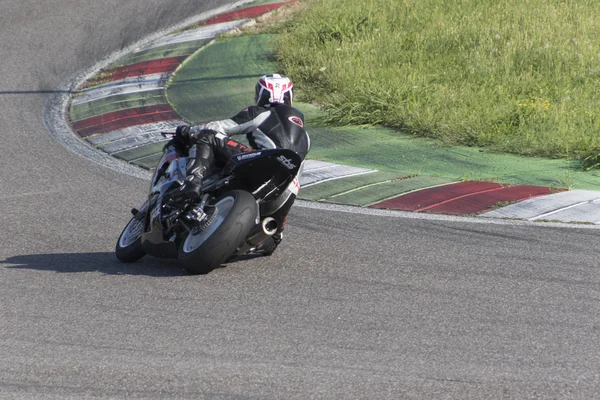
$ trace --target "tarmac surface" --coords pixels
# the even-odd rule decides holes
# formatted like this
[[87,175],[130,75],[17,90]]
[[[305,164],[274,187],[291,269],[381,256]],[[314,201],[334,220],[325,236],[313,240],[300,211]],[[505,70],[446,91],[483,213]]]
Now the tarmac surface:
[[131,266],[118,263],[113,254],[116,239],[128,219],[128,211],[145,196],[147,181],[114,168],[107,168],[64,147],[47,129],[44,117],[49,101],[85,70],[145,36],[227,2],[136,0],[127,1],[53,0],[43,2],[6,0],[0,4],[2,47],[0,100],[3,155],[0,159],[0,222],[5,238],[0,248],[0,398],[129,398],[150,399],[179,398],[594,398],[600,389],[598,229],[589,225],[579,226],[431,216],[300,202],[292,211],[284,243],[272,257],[235,262],[204,276],[186,276],[175,262],[148,258]]

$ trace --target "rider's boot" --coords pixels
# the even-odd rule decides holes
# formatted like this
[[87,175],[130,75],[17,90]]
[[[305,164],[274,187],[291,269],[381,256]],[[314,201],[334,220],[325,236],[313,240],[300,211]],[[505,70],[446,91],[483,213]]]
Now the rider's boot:
[[202,166],[191,169],[193,170],[188,171],[188,172],[183,185],[179,189],[179,193],[181,197],[188,199],[195,200],[200,197],[200,193],[202,186],[202,181],[206,174],[206,167]]
[[207,136],[202,136],[195,145],[195,156],[191,158],[187,168],[187,175],[183,185],[179,188],[181,196],[185,198],[195,200],[199,198],[202,185],[202,181],[206,175],[213,162],[214,154],[211,144],[207,140]]

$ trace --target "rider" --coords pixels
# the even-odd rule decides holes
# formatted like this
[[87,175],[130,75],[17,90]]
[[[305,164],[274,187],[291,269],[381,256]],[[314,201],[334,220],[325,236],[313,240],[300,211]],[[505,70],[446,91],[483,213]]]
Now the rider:
[[[194,126],[183,125],[176,128],[175,140],[181,141],[192,149],[195,145],[195,157],[190,157],[185,182],[180,188],[180,194],[184,197],[195,199],[199,197],[203,178],[208,174],[215,161],[224,164],[237,154],[248,151],[280,148],[293,150],[304,160],[310,148],[310,139],[304,128],[304,115],[298,110],[292,107],[293,97],[293,83],[287,77],[277,74],[269,74],[261,77],[255,86],[255,105],[247,107],[232,118]],[[270,255],[281,241],[283,228],[289,211],[298,193],[298,180],[294,179],[297,186],[291,185],[274,201],[275,207],[267,213],[277,221],[279,226],[272,240],[263,242],[263,251]],[[230,136],[246,134],[252,149],[230,138]]]

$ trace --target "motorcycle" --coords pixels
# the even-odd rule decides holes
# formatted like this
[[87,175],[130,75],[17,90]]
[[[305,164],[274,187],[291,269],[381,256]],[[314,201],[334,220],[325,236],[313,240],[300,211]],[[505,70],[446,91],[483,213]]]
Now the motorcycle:
[[[162,258],[178,259],[183,265],[184,269],[193,274],[203,274],[211,271],[234,257],[258,252],[261,243],[276,233],[279,222],[270,217],[283,203],[287,198],[281,195],[286,189],[296,193],[299,187],[297,177],[302,161],[300,156],[292,150],[277,149],[246,152],[236,155],[222,168],[216,170],[204,179],[198,200],[178,200],[178,191],[186,176],[187,161],[190,156],[185,148],[170,140],[165,146],[150,183],[148,198],[139,209],[132,209],[133,216],[122,232],[117,242],[115,252],[120,261],[128,263],[137,261],[146,255]],[[163,132],[163,136],[173,134]]]

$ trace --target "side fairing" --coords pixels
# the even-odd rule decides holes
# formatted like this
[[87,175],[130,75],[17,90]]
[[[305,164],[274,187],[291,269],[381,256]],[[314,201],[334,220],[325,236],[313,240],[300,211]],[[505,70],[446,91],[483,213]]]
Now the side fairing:
[[150,196],[156,193],[160,193],[162,194],[176,182],[183,182],[186,174],[186,169],[187,157],[181,157],[173,148],[169,148],[164,154],[158,164],[152,180],[152,184],[150,190]]
[[187,158],[179,155],[173,147],[168,147],[162,157],[158,164],[152,180],[148,197],[148,222],[146,232],[143,236],[143,241],[152,243],[154,245],[161,243],[164,240],[163,235],[162,208],[166,192],[175,186],[181,184],[185,178]]

